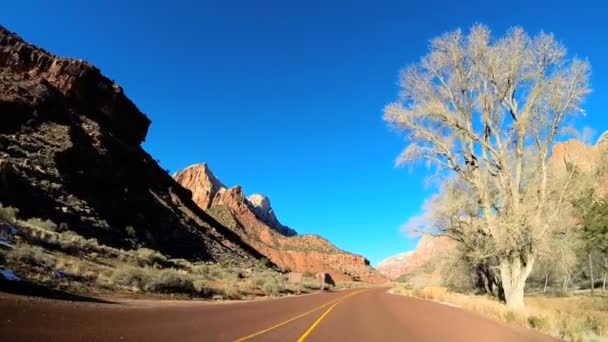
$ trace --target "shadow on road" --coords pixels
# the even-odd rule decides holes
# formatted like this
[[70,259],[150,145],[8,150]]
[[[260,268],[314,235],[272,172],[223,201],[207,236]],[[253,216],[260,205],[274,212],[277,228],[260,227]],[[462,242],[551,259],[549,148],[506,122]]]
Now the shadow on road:
[[84,296],[70,293],[46,287],[26,280],[18,281],[7,281],[0,278],[0,292],[37,297],[52,299],[73,301],[97,303],[112,304],[117,304],[114,302],[97,298]]

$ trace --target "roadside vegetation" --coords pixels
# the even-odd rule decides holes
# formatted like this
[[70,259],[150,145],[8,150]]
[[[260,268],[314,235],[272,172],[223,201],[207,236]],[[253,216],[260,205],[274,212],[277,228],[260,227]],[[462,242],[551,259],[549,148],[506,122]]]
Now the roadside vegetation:
[[588,61],[567,57],[566,49],[552,34],[542,33],[530,37],[522,28],[512,28],[502,37],[495,38],[485,25],[475,25],[466,33],[459,30],[444,34],[431,40],[428,54],[402,72],[400,83],[400,98],[385,107],[384,120],[406,137],[408,145],[397,160],[397,164],[424,163],[433,170],[432,180],[438,192],[424,203],[421,213],[408,222],[406,230],[453,240],[455,245],[414,274],[401,279],[406,284],[396,288],[397,292],[418,297],[450,302],[494,318],[532,328],[571,340],[587,340],[593,336],[606,336],[608,323],[605,288],[608,271],[608,146],[605,133],[585,156],[566,154],[553,160],[551,154],[557,142],[569,138],[585,139],[585,134],[572,129],[576,118],[584,114],[583,102],[589,92],[590,65]]
[[453,305],[463,309],[471,311],[494,320],[526,328],[530,328],[549,335],[570,341],[604,341],[608,336],[608,294],[590,296],[588,292],[566,297],[562,296],[532,295],[525,298],[525,309],[519,310],[512,310],[495,299],[486,295],[465,294],[453,292],[444,287],[433,286],[414,288],[405,284],[396,285],[392,290],[394,294],[409,296]]
[[182,259],[172,259],[154,250],[145,247],[129,250],[119,249],[101,244],[95,239],[87,239],[70,230],[65,226],[58,227],[54,222],[32,218],[24,220],[19,219],[17,209],[0,206],[0,238],[3,243],[0,247],[0,259],[3,269],[9,269],[24,280],[52,288],[74,293],[86,294],[105,293],[177,295],[181,296],[220,299],[236,299],[306,293],[321,288],[314,278],[304,277],[301,282],[293,283],[288,282],[286,271],[272,267],[268,260],[262,259],[250,265],[239,265],[226,261],[214,263],[208,262],[194,262]]

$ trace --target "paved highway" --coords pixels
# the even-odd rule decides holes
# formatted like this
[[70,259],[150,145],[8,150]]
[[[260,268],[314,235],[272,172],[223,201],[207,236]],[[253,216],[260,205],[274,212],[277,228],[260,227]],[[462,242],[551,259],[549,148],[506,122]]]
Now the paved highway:
[[485,319],[473,313],[438,303],[389,294],[387,288],[370,289],[323,293],[278,299],[225,303],[213,303],[197,301],[122,301],[110,304],[61,301],[30,298],[4,294],[0,296],[0,340],[5,341],[282,341],[471,341],[556,341],[551,338],[528,330],[515,328]]

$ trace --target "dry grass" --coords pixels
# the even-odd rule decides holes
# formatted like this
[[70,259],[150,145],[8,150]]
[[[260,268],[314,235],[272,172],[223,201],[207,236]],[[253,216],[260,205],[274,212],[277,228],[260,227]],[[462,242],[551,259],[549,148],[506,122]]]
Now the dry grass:
[[70,289],[75,292],[87,293],[101,290],[113,292],[141,292],[171,294],[180,294],[221,299],[239,299],[245,297],[268,295],[275,296],[283,294],[310,292],[306,286],[287,284],[285,275],[268,267],[268,260],[263,260],[246,268],[227,260],[220,263],[196,263],[183,259],[170,259],[157,251],[147,248],[124,250],[103,245],[94,239],[87,239],[72,231],[58,228],[53,222],[34,218],[24,221],[17,218],[18,211],[11,208],[0,207],[0,220],[13,223],[21,232],[15,248],[2,255],[0,259],[24,278],[53,287]]
[[489,318],[522,327],[531,328],[550,335],[571,341],[598,341],[602,338],[608,337],[608,313],[606,309],[608,302],[608,297],[590,297],[584,296],[556,298],[552,297],[526,297],[526,309],[519,311],[513,311],[491,297],[458,294],[449,292],[446,288],[439,287],[411,288],[400,285],[393,288],[393,293],[403,295],[450,303]]
[[[308,272],[300,283],[288,283],[286,275],[270,267],[270,263],[265,259],[247,266],[236,264],[229,259],[218,263],[194,262],[183,259],[171,259],[155,250],[147,248],[124,250],[100,244],[96,239],[87,239],[63,226],[59,229],[53,222],[34,218],[24,221],[17,218],[18,211],[8,208],[0,207],[0,220],[13,222],[21,233],[14,249],[6,255],[7,266],[16,271],[21,277],[53,287],[66,289],[80,293],[101,292],[179,294],[220,299],[239,299],[266,295],[273,296],[307,293],[320,290],[320,286],[312,273]],[[338,288],[365,286],[365,283],[338,283]],[[131,227],[134,232],[137,228]]]

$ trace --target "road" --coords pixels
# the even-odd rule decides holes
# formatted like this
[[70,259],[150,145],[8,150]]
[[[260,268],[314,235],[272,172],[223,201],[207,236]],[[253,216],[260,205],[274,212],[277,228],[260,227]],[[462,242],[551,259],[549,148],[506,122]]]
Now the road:
[[108,304],[36,299],[12,295],[0,295],[0,341],[261,341],[468,341],[556,341],[551,338],[525,329],[514,328],[491,321],[469,312],[443,304],[389,294],[387,288],[361,289],[268,300],[225,303],[213,303],[198,301],[172,301],[132,300]]

